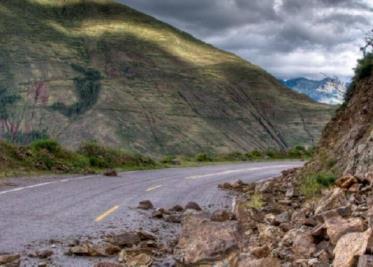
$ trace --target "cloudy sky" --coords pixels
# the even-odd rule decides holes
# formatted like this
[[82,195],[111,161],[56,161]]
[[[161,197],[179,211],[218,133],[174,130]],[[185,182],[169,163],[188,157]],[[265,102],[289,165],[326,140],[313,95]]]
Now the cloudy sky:
[[331,76],[338,76],[343,79],[351,77],[356,60],[361,54],[359,50],[364,36],[373,26],[373,0],[118,0],[136,9],[147,13],[192,34],[196,37],[223,49],[233,52],[263,67],[276,76],[285,79],[301,76],[312,78],[322,78],[324,74]]

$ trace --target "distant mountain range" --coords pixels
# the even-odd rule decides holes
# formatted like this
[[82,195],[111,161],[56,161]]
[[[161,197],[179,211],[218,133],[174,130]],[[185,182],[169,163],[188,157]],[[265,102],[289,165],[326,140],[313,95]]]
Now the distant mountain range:
[[335,105],[342,104],[344,100],[344,96],[348,86],[348,84],[334,78],[327,78],[320,80],[312,80],[302,77],[288,80],[282,80],[283,84],[291,89],[295,91],[306,95],[318,102],[328,104]]

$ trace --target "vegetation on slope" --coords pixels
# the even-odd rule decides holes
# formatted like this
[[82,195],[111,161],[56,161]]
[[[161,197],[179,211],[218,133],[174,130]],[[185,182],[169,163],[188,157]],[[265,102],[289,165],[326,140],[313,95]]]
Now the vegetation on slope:
[[14,176],[44,173],[56,173],[65,174],[92,173],[101,172],[108,169],[128,170],[129,169],[149,169],[173,166],[195,166],[202,164],[217,162],[259,161],[266,160],[297,159],[305,159],[311,155],[312,150],[308,150],[302,147],[297,147],[287,151],[283,151],[279,152],[273,151],[264,152],[254,151],[246,153],[235,153],[223,155],[213,155],[199,154],[193,157],[188,157],[182,156],[176,157],[170,156],[166,157],[160,161],[156,161],[148,157],[100,146],[95,142],[90,142],[82,144],[77,151],[72,151],[65,149],[56,141],[47,139],[41,139],[33,142],[29,145],[16,145],[0,141],[0,177],[5,176]]
[[56,141],[50,140],[38,140],[27,146],[19,146],[0,141],[0,176],[5,176],[24,175],[32,173],[94,173],[101,170],[117,168],[120,169],[134,169],[153,168],[157,167],[157,163],[150,158],[137,155],[133,155],[117,150],[102,147],[93,142],[84,144],[75,152],[64,149]]
[[0,121],[0,135],[22,143],[29,143],[36,136],[47,135],[74,150],[87,140],[96,140],[101,144],[155,156],[170,154],[225,153],[273,149],[277,150],[288,149],[297,145],[314,144],[318,139],[322,128],[333,112],[333,108],[315,103],[306,97],[286,89],[273,77],[260,68],[233,55],[217,49],[157,20],[118,3],[102,0],[47,0],[3,0],[0,5],[0,86],[17,99],[8,103],[5,113],[10,115]]

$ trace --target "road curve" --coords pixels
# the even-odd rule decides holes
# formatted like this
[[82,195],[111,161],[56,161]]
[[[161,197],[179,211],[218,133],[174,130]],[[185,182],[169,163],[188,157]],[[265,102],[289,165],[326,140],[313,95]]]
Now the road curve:
[[139,201],[146,199],[151,200],[155,206],[168,208],[176,204],[185,204],[190,201],[194,201],[207,208],[230,207],[231,199],[226,192],[221,191],[216,187],[219,183],[240,179],[244,181],[256,181],[276,176],[286,169],[302,166],[303,162],[291,161],[280,161],[278,162],[246,163],[218,165],[188,168],[174,168],[157,170],[125,172],[116,177],[91,176],[47,179],[33,183],[25,184],[16,182],[9,188],[0,189],[0,252],[22,250],[26,246],[34,242],[53,239],[59,239],[77,235],[88,235],[105,231],[119,225],[132,228],[144,225],[144,216],[139,216],[139,211],[135,209]]

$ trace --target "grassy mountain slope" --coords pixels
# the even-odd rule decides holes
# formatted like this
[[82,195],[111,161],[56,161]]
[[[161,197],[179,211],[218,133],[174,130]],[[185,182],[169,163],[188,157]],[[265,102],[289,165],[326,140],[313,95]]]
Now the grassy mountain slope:
[[313,102],[306,97],[286,89],[273,77],[258,67],[243,60],[232,54],[219,50],[153,18],[122,5],[105,0],[1,0],[0,8],[0,102],[6,103],[0,110],[0,127],[3,135],[11,139],[26,140],[46,134],[73,148],[84,141],[94,139],[103,144],[154,155],[195,153],[201,151],[224,152],[271,148],[285,148],[300,144],[311,144],[318,139],[322,128],[330,118],[333,108]]

